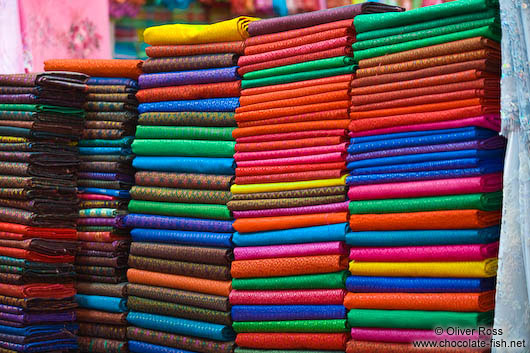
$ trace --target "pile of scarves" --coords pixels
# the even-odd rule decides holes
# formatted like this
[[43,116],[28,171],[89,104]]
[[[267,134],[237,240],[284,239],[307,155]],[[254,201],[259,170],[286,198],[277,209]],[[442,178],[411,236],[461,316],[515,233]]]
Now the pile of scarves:
[[143,65],[144,72],[139,79],[139,123],[132,149],[136,156],[132,164],[137,170],[126,225],[132,228],[132,238],[128,292],[129,349],[133,352],[180,352],[233,353],[235,335],[233,330],[228,299],[231,288],[230,264],[233,258],[232,244],[233,218],[226,205],[230,198],[230,188],[234,175],[234,146],[235,110],[239,105],[241,79],[237,72],[237,60],[242,53],[243,43],[250,18],[242,17],[210,25],[170,25],[148,28],[144,34],[145,41],[153,46],[147,48],[148,58]]
[[80,324],[79,333],[79,345],[81,350],[93,352],[111,352],[116,353],[127,352],[126,325],[126,276],[130,239],[129,233],[123,224],[123,218],[127,212],[130,189],[134,180],[131,145],[137,120],[137,101],[135,97],[140,61],[134,60],[50,60],[45,63],[46,70],[73,70],[92,75],[87,82],[87,101],[84,106],[86,111],[85,128],[79,145],[81,164],[77,182],[79,193],[79,217],[77,226],[81,249],[76,258],[77,284],[78,294],[75,299],[79,305],[78,320]]
[[231,189],[233,194],[228,206],[234,215],[235,260],[231,268],[233,290],[230,297],[238,353],[253,352],[257,349],[302,349],[310,351],[331,350],[344,351],[349,336],[343,304],[346,272],[348,263],[345,237],[348,226],[348,204],[345,185],[346,173],[347,128],[349,124],[349,88],[356,67],[353,63],[351,46],[354,41],[353,20],[358,14],[402,10],[396,7],[370,3],[253,22],[249,24],[250,38],[245,41],[244,56],[240,57],[238,73],[243,77],[240,104],[235,116],[238,127],[232,134],[236,139],[234,158],[237,164],[235,183]]
[[85,75],[65,72],[53,73],[0,75],[0,350],[7,352],[43,352],[61,350],[77,349],[75,317],[74,286],[75,273],[74,258],[79,247],[76,241],[77,200],[75,174],[79,165],[78,153],[73,144],[79,140],[84,123]]
[[[353,55],[359,66],[351,91],[351,142],[348,150],[350,227],[352,231],[345,236],[351,248],[349,269],[352,275],[346,282],[348,291],[345,300],[352,337],[346,352],[415,352],[412,341],[475,340],[489,337],[452,335],[450,331],[434,332],[435,327],[474,328],[492,326],[499,233],[503,161],[505,141],[498,134],[500,123],[500,63],[498,2],[487,0],[461,0],[400,13],[359,16],[354,21],[357,34]],[[472,349],[468,352],[482,352],[486,349]]]

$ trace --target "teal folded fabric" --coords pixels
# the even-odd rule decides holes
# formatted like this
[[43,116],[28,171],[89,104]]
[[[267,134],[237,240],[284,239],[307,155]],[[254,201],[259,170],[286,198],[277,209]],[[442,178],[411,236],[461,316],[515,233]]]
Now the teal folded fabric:
[[76,301],[81,308],[85,308],[115,313],[127,312],[126,299],[122,298],[110,297],[105,296],[91,295],[78,294],[74,297]]
[[176,139],[199,140],[212,140],[235,141],[231,134],[236,127],[211,127],[189,126],[154,126],[138,125],[136,132],[136,139]]
[[84,140],[79,141],[79,147],[127,147],[131,145],[134,139],[134,136],[128,136],[121,139],[113,140],[102,139]]

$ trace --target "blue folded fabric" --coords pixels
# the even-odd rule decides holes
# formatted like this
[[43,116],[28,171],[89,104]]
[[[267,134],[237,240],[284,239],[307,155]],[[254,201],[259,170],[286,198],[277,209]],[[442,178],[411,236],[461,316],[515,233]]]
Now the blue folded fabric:
[[77,342],[75,338],[69,338],[67,339],[60,339],[41,341],[40,340],[36,342],[24,344],[9,343],[8,345],[2,345],[0,342],[0,347],[6,348],[12,350],[19,352],[31,353],[42,352],[56,351],[71,350],[78,349]]
[[94,139],[86,140],[80,140],[78,146],[81,147],[119,147],[117,146],[124,147],[130,147],[134,139],[134,136],[126,136],[121,139],[117,140]]
[[342,319],[346,317],[346,308],[342,305],[237,305],[232,307],[231,312],[233,321],[271,321],[294,320],[308,320],[331,319]]
[[87,82],[88,85],[123,85],[127,86],[131,88],[137,88],[138,86],[137,81],[132,79],[124,78],[117,78],[97,77],[90,77]]
[[123,147],[80,147],[78,152],[82,155],[130,155],[133,153],[132,152],[131,148]]
[[129,214],[124,217],[124,226],[131,228],[149,228],[169,230],[178,230],[204,232],[223,233],[230,233],[234,231],[231,221],[215,220],[181,217],[161,216],[145,214]]
[[445,179],[470,177],[493,173],[500,172],[503,170],[503,166],[500,162],[498,165],[494,165],[476,168],[441,170],[417,172],[390,173],[384,174],[356,175],[351,175],[346,178],[346,185],[360,185],[386,183],[410,181]]
[[246,233],[241,234],[237,232],[233,234],[233,243],[239,246],[254,246],[267,245],[290,244],[318,242],[344,241],[348,226],[347,222],[336,224],[310,227],[286,229],[287,230]]
[[178,334],[206,338],[219,341],[229,341],[235,339],[235,332],[228,326],[178,318],[159,315],[136,312],[132,311],[127,316],[128,323],[138,327]]
[[416,146],[433,145],[466,141],[473,140],[486,139],[493,136],[498,135],[498,133],[488,129],[473,127],[468,127],[466,128],[462,128],[457,132],[435,134],[397,138],[391,138],[365,142],[350,144],[348,148],[348,153],[357,153],[406,147]]
[[153,353],[192,353],[194,352],[174,348],[147,343],[139,341],[133,341],[129,340],[128,345],[129,351],[135,353],[144,353],[148,352]]
[[238,66],[232,66],[234,67],[207,69],[169,72],[145,74],[140,75],[138,82],[141,89],[149,88],[173,86],[208,83],[229,82],[241,79],[237,72]]
[[395,165],[409,163],[417,163],[431,161],[454,160],[458,159],[471,158],[485,159],[494,158],[503,158],[505,149],[485,150],[469,149],[467,150],[463,150],[444,152],[414,154],[402,155],[390,157],[377,158],[354,161],[348,163],[347,168],[351,170],[369,167],[391,165]]
[[200,232],[187,231],[169,230],[150,229],[142,228],[136,228],[130,231],[133,242],[147,242],[173,244],[178,244],[200,246],[206,246],[227,248],[231,248],[233,245],[231,241],[232,233],[222,233]]
[[362,247],[410,246],[447,245],[474,244],[487,244],[493,242],[498,241],[500,236],[500,226],[487,227],[489,228],[475,229],[451,230],[414,230],[392,231],[372,231],[352,232],[346,233],[346,243],[353,246]]
[[447,134],[461,132],[472,131],[476,128],[472,126],[471,127],[453,128],[447,129],[429,130],[413,131],[394,133],[374,135],[368,136],[353,137],[349,140],[352,144],[357,143],[361,143],[392,139],[414,137],[434,135]]
[[359,168],[351,170],[351,174],[356,175],[376,174],[393,173],[405,172],[428,171],[438,170],[461,169],[488,167],[499,166],[503,164],[503,159],[500,157],[490,159],[470,158],[464,158],[448,160],[430,161],[414,163],[408,163],[378,166]]
[[145,157],[141,156],[135,158],[133,161],[133,167],[140,170],[163,171],[170,172],[193,173],[207,174],[226,175],[235,175],[235,163],[233,158],[218,158],[196,157]]
[[33,325],[25,327],[15,327],[3,325],[0,325],[0,333],[11,335],[24,336],[30,337],[37,335],[41,336],[42,335],[53,334],[58,333],[65,330],[72,332],[78,331],[78,324],[66,324],[68,325],[60,324],[49,324],[47,325]]
[[234,112],[239,106],[239,98],[213,98],[209,99],[190,100],[172,101],[168,101],[152,103],[143,103],[138,106],[138,113],[157,112],[189,112],[187,111],[196,112]]
[[80,307],[85,308],[103,311],[109,312],[116,313],[126,312],[128,310],[126,305],[127,301],[125,298],[110,297],[106,296],[92,295],[76,294],[75,299]]
[[426,293],[449,292],[454,293],[481,292],[494,289],[496,281],[494,277],[490,278],[434,278],[412,277],[382,277],[360,276],[351,276],[346,279],[346,286],[347,290],[352,292],[373,293],[407,292],[408,293]]
[[98,188],[94,188],[78,187],[78,191],[82,193],[97,194],[111,196],[122,198],[130,198],[130,196],[129,191],[125,190],[107,189]]

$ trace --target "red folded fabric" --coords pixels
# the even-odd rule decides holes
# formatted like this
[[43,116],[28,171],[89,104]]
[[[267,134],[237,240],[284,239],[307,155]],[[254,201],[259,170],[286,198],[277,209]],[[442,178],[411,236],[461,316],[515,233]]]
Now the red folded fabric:
[[339,109],[348,109],[350,105],[349,96],[347,99],[332,101],[328,101],[324,103],[319,103],[296,106],[287,106],[270,109],[257,110],[244,112],[238,112],[236,108],[235,118],[237,122],[248,121],[263,120],[272,118],[276,118],[320,111],[325,111]]
[[44,228],[27,226],[19,224],[3,222],[0,222],[0,232],[4,232],[2,236],[5,239],[25,239],[39,237],[39,238],[54,239],[69,239],[73,240],[77,239],[77,233],[75,229],[65,228]]
[[[327,92],[284,99],[277,99],[265,102],[261,102],[236,108],[236,114],[238,114],[248,112],[254,112],[262,110],[266,110],[285,107],[303,106],[338,101],[349,100],[350,98],[347,90],[342,89]],[[238,120],[238,116],[236,115],[236,120]]]
[[130,78],[136,80],[142,73],[141,67],[142,63],[142,60],[127,60],[105,59],[53,59],[45,61],[44,66],[45,71],[67,71],[83,73],[90,76],[99,77],[115,77]]
[[0,295],[18,298],[50,298],[59,299],[71,297],[75,295],[76,291],[73,284],[60,284],[40,283],[36,283],[21,285],[13,285],[0,283]]
[[241,81],[233,81],[231,82],[227,82],[203,84],[165,87],[146,89],[140,90],[136,93],[136,97],[140,103],[149,102],[155,102],[177,100],[187,100],[230,97],[238,97],[240,94]]
[[263,134],[259,135],[252,135],[244,136],[236,138],[236,143],[250,143],[267,142],[287,140],[297,139],[312,138],[326,137],[335,136],[340,136],[342,137],[347,136],[347,131],[342,128],[337,128],[339,129],[325,130],[327,129],[319,130],[295,131],[293,132]]
[[244,161],[257,160],[303,156],[313,155],[336,152],[346,152],[347,150],[348,142],[333,145],[318,146],[301,148],[277,150],[273,150],[252,152],[237,152],[233,155],[236,162]]
[[345,137],[337,136],[333,136],[331,137],[325,137],[305,139],[288,140],[267,142],[255,143],[240,143],[236,144],[235,149],[236,152],[251,152],[286,149],[310,147],[319,146],[334,145],[346,142],[348,141]]
[[343,109],[338,109],[326,111],[318,111],[309,113],[283,117],[277,118],[272,118],[261,120],[238,122],[238,127],[242,128],[258,126],[269,125],[273,125],[295,123],[309,122],[313,121],[328,120],[336,120],[349,119],[349,111],[348,107]]
[[269,183],[284,182],[303,181],[323,179],[329,179],[340,178],[345,172],[341,169],[337,169],[333,170],[323,170],[309,171],[294,173],[273,174],[267,175],[241,176],[236,176],[235,183],[239,185]]
[[348,82],[353,81],[354,75],[350,74],[344,74],[346,75],[341,75],[321,78],[303,81],[266,86],[245,89],[241,91],[241,96],[249,96],[270,93],[276,93],[280,91],[289,91],[291,92],[300,89],[308,87],[320,86],[335,83]]
[[348,338],[347,334],[343,333],[239,333],[236,338],[236,344],[241,347],[260,349],[296,349],[319,350],[345,350]]
[[[269,60],[239,67],[238,72],[239,75],[243,75],[250,72],[272,68],[306,62],[342,56],[352,56],[352,50],[351,46],[353,39],[349,37],[344,37],[344,45],[305,54],[300,53],[296,54],[298,47],[285,49],[285,54],[289,53],[294,55],[286,57],[280,57],[281,55],[274,55],[274,53],[284,52],[283,51],[271,52],[257,55],[268,55]],[[343,44],[338,40],[333,40],[338,45]]]
[[265,166],[259,167],[237,167],[235,173],[237,177],[277,174],[292,173],[313,171],[334,170],[346,170],[346,161],[342,162],[322,163],[315,163],[295,165],[281,165],[266,167]]
[[321,225],[344,223],[348,220],[348,212],[339,212],[337,213],[311,214],[307,215],[284,216],[255,218],[236,219],[233,226],[236,231],[244,233],[251,232],[255,232],[271,230],[277,230],[295,228],[300,228]]
[[481,353],[490,352],[490,348],[479,348],[475,349],[469,348],[416,348],[413,344],[397,343],[375,342],[351,340],[347,344],[346,353]]
[[[269,125],[241,128],[237,128],[232,132],[232,136],[237,139],[241,137],[261,135],[277,134],[291,132],[295,132],[313,130],[328,130],[347,129],[350,122],[350,120],[329,120],[325,121],[312,121],[306,122],[275,125]],[[319,135],[322,136],[337,136],[334,134],[332,135]]]
[[36,252],[23,249],[15,248],[4,247],[0,246],[0,256],[5,256],[32,261],[44,262],[49,263],[63,263],[74,262],[75,258],[76,257],[68,255],[56,256],[52,256],[41,254]]

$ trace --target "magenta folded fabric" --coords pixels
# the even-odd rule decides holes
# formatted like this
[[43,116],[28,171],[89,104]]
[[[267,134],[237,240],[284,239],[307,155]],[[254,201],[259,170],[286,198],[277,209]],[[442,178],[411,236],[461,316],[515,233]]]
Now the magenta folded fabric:
[[348,211],[349,200],[345,202],[317,205],[287,208],[263,209],[259,210],[239,211],[233,211],[234,218],[247,218],[268,217],[283,216],[296,215],[309,214],[328,213],[343,212]]
[[445,129],[458,128],[472,126],[482,127],[496,131],[500,131],[501,123],[500,116],[495,114],[485,115],[474,117],[448,121],[429,123],[408,125],[391,127],[380,129],[355,132],[351,131],[348,136],[352,137],[371,136],[375,135],[397,133],[402,132],[419,131],[432,130]]
[[307,54],[342,47],[352,46],[353,38],[348,36],[340,37],[318,42],[304,45],[257,54],[241,56],[238,61],[238,66],[242,67],[258,63],[290,57],[294,56]]
[[266,142],[275,141],[310,138],[319,137],[342,136],[346,136],[346,130],[342,129],[332,129],[330,130],[319,130],[301,131],[285,133],[267,134],[242,137],[237,138],[235,142],[239,143]]
[[393,247],[357,247],[351,248],[349,258],[352,260],[361,261],[384,262],[407,262],[436,261],[481,261],[488,258],[497,257],[499,248],[499,242],[493,242],[495,243],[483,244],[448,245],[436,246],[415,246]]
[[457,178],[393,183],[364,185],[354,186],[350,187],[348,194],[350,200],[364,200],[377,199],[400,198],[450,195],[489,192],[499,191],[502,187],[502,173],[494,173],[473,177]]
[[344,289],[315,289],[303,290],[267,290],[263,291],[247,290],[232,290],[230,294],[229,299],[231,305],[251,305],[255,304],[262,305],[342,305],[346,292]]
[[244,161],[248,161],[278,158],[284,158],[291,157],[315,155],[336,152],[346,152],[347,150],[348,143],[342,143],[335,145],[329,145],[312,147],[277,150],[264,151],[254,152],[237,152],[233,155],[236,162]]
[[348,255],[348,246],[341,242],[319,242],[317,243],[289,244],[285,245],[260,246],[250,247],[236,247],[234,250],[234,254],[235,260],[246,260],[272,258],[288,257],[305,256],[328,255]]
[[377,342],[402,343],[411,343],[415,341],[440,341],[445,340],[458,341],[477,340],[480,338],[486,338],[479,335],[476,329],[474,334],[466,335],[456,335],[458,334],[449,335],[446,331],[439,335],[432,330],[406,329],[367,328],[352,328],[351,333],[352,339],[357,340]]
[[329,153],[295,157],[279,158],[259,160],[241,161],[237,161],[237,166],[242,168],[245,167],[273,166],[288,165],[315,163],[341,162],[346,160],[346,153],[338,152],[332,152],[334,153]]

